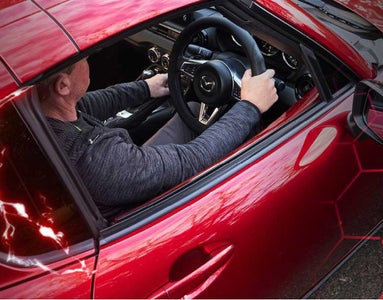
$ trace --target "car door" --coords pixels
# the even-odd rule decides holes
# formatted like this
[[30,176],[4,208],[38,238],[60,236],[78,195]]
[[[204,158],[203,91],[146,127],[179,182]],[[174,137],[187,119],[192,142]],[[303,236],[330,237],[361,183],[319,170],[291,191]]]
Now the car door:
[[307,62],[316,67],[315,84],[327,90],[315,89],[305,95],[296,107],[276,121],[262,134],[252,139],[249,143],[232,155],[187,183],[145,206],[118,219],[114,225],[102,231],[95,283],[95,297],[164,298],[194,297],[209,298],[295,298],[303,296],[382,223],[383,208],[382,197],[383,163],[382,146],[373,140],[353,133],[350,117],[354,95],[355,81],[346,76],[341,68],[302,46]]
[[301,56],[309,69],[315,88],[305,93],[296,105],[274,122],[261,134],[215,166],[148,204],[117,219],[116,223],[101,232],[100,249],[95,277],[94,297],[165,298],[193,297],[210,298],[296,298],[304,296],[327,274],[381,225],[383,208],[382,197],[383,165],[382,146],[375,141],[360,134],[353,124],[351,115],[355,86],[359,79],[339,60],[310,41],[305,40],[299,43]]

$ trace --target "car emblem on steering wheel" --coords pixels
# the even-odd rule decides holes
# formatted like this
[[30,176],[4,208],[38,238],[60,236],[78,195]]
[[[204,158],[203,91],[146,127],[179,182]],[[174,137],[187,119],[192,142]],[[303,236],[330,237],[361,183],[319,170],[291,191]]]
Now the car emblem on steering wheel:
[[208,93],[210,93],[214,90],[216,83],[215,81],[208,76],[204,75],[203,75],[200,80],[200,85],[201,89]]

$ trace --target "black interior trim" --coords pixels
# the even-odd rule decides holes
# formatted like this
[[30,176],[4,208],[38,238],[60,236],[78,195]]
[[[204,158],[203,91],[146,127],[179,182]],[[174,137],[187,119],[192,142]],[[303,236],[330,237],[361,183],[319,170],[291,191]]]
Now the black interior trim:
[[317,88],[319,93],[322,100],[327,101],[327,102],[332,100],[332,95],[329,88],[325,77],[313,51],[309,48],[303,44],[301,44],[301,48],[304,60],[310,71],[310,73]]

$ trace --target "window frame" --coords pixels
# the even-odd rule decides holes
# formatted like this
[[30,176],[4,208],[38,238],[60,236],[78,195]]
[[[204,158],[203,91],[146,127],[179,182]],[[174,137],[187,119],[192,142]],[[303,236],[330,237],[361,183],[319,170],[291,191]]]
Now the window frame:
[[[19,94],[8,101],[12,105],[34,140],[47,162],[57,174],[58,178],[62,183],[62,185],[67,191],[78,211],[78,213],[83,219],[89,235],[89,237],[68,247],[68,251],[63,251],[62,249],[50,251],[41,254],[16,257],[30,262],[37,260],[44,265],[60,261],[81,253],[92,251],[94,256],[99,252],[98,241],[100,229],[106,226],[106,222],[102,217],[91,198],[77,173],[71,165],[58,145],[48,124],[40,109],[36,94],[35,87],[29,87],[21,90]],[[0,252],[0,261],[6,264],[20,268],[27,267],[37,267],[33,265],[21,265],[8,260],[8,253]]]
[[[133,211],[129,212],[116,223],[102,230],[100,238],[101,245],[104,245],[116,239],[133,232],[151,223],[194,200],[220,182],[228,178],[247,166],[253,163],[267,153],[276,148],[292,136],[327,112],[345,98],[352,94],[354,86],[358,80],[357,76],[344,64],[316,42],[281,20],[277,19],[272,15],[255,4],[245,10],[240,5],[230,2],[224,5],[224,12],[228,6],[232,10],[236,5],[238,15],[232,14],[228,17],[243,25],[246,29],[250,30],[256,26],[255,21],[250,23],[249,18],[256,18],[253,14],[258,13],[256,22],[263,20],[269,29],[268,34],[273,34],[275,38],[285,32],[286,38],[296,43],[310,72],[317,75],[314,79],[316,87],[321,87],[318,91],[321,100],[310,107],[305,109],[298,115],[275,129],[232,154],[217,164],[205,170],[190,180],[159,196]],[[316,53],[330,55],[328,62],[333,66],[337,63],[347,68],[347,74],[341,73],[349,79],[350,83],[344,86],[333,94],[331,93],[321,69],[315,69],[319,66]]]

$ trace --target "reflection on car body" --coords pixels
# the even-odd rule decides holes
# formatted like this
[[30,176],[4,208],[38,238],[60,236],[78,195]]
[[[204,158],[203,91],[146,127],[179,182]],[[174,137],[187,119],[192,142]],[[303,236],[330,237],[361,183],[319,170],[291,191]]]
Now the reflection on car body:
[[[383,241],[378,232],[382,225],[383,201],[382,113],[383,51],[382,7],[374,2],[352,1],[269,1],[138,1],[109,1],[91,0],[85,4],[80,1],[71,0],[49,4],[44,1],[4,1],[0,6],[0,52],[0,250],[0,296],[4,298],[182,298],[287,298],[310,297],[341,264],[368,239]],[[193,126],[202,131],[220,116],[212,114],[218,107],[209,97],[199,97],[198,85],[207,93],[222,82],[199,72],[213,63],[222,63],[230,69],[230,101],[223,103],[223,111],[239,100],[241,74],[253,64],[246,48],[237,36],[218,26],[206,26],[185,37],[185,30],[200,20],[224,19],[237,25],[250,34],[260,49],[265,66],[276,70],[275,79],[282,84],[278,102],[262,116],[262,125],[238,148],[218,162],[166,192],[109,220],[102,216],[76,170],[60,147],[40,108],[35,86],[42,80],[87,56],[92,76],[89,91],[169,71],[169,87],[179,87],[180,96],[164,100],[160,107],[128,108],[106,123],[127,129],[136,144],[141,145],[184,105],[174,102],[181,98],[184,104],[197,99],[204,114]],[[381,298],[383,291],[366,291],[368,297]],[[177,48],[180,38],[188,39],[188,46]]]

